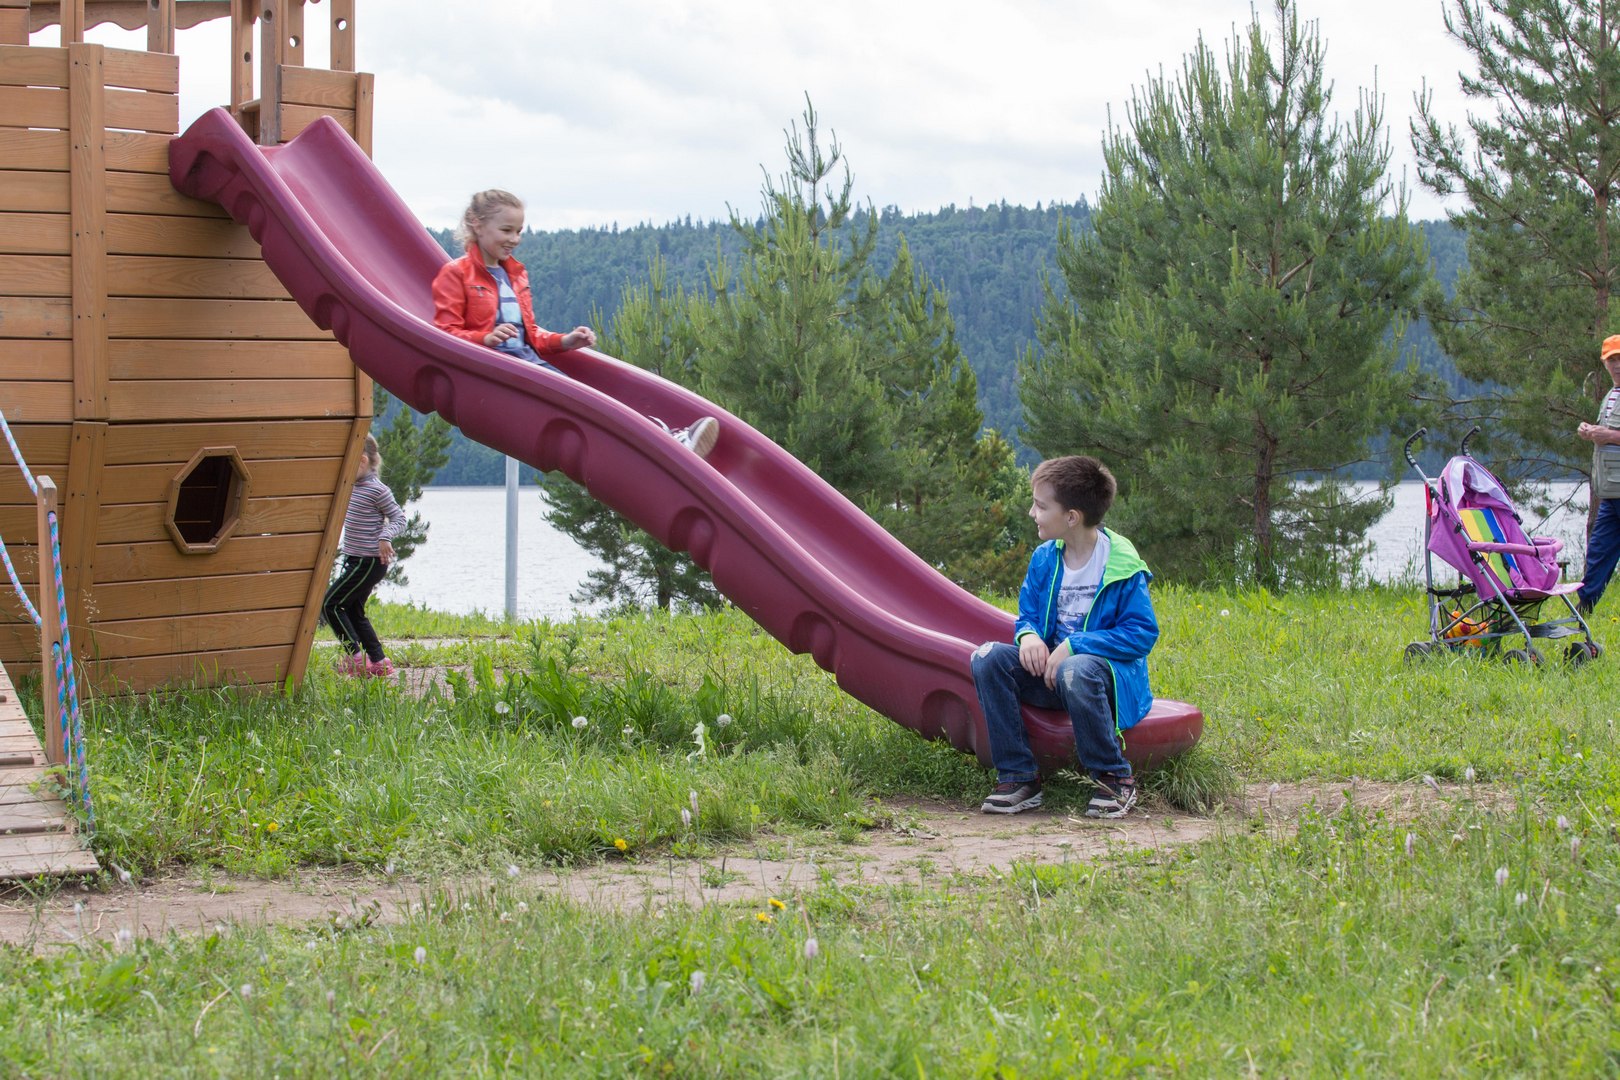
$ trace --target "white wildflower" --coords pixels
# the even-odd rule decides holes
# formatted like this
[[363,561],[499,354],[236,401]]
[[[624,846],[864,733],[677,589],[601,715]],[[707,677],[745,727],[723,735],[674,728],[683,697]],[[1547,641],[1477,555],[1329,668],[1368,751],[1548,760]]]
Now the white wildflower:
[[631,737],[635,735],[635,729],[633,725],[627,724],[622,728],[622,734],[626,737]]
[[504,716],[510,714],[511,710],[511,706],[505,701],[497,701],[494,705],[494,710],[496,714]]
[[819,954],[819,944],[817,938],[813,937],[808,937],[804,944],[804,955],[807,960],[814,960]]
[[690,810],[682,807],[680,814],[684,828],[689,829],[692,827],[692,815]]
[[335,990],[328,989],[326,992],[326,1001],[329,1007],[335,1004]]
[[1570,852],[1572,857],[1577,856],[1581,842],[1580,838],[1578,837],[1572,837],[1570,841]]
[[1410,857],[1414,854],[1416,841],[1415,835],[1411,833],[1406,833],[1404,843],[1405,854]]
[[587,718],[581,714],[572,718],[572,726],[576,729],[582,730],[587,727],[589,722]]
[[697,793],[693,790],[689,790],[689,803],[693,819],[696,820],[699,816],[699,806]]
[[1515,902],[1516,906],[1522,906],[1527,902],[1528,898],[1527,894],[1522,891],[1516,893],[1515,898]]
[[689,981],[690,992],[695,995],[702,991],[706,980],[704,972],[700,970],[696,970],[691,973]]
[[1555,823],[1557,828],[1562,831],[1567,830],[1570,826],[1569,821],[1565,815],[1560,814],[1556,819]]
[[120,927],[115,933],[114,938],[116,947],[121,951],[128,948],[133,941],[134,936],[132,931],[127,927]]
[[1220,610],[1220,616],[1224,618],[1230,616],[1230,610],[1224,608]]
[[1467,783],[1472,784],[1475,782],[1476,776],[1476,770],[1471,766],[1467,766],[1464,771],[1464,778]]
[[1429,787],[1437,793],[1443,793],[1439,784],[1432,775],[1426,773],[1423,777],[1423,782]]
[[420,965],[424,963],[427,957],[427,952],[425,947],[419,946],[414,950],[414,959],[416,964]]
[[1509,870],[1505,867],[1499,867],[1495,873],[1495,883],[1498,888],[1505,887],[1509,879]]
[[527,913],[529,909],[527,903],[523,901],[519,901],[516,906],[520,914]]
[[253,988],[251,984],[243,984],[240,989],[240,995],[244,1000],[252,998]]
[[518,877],[520,873],[520,870],[518,866],[514,864],[509,864],[506,869],[507,876],[514,879]]
[[723,728],[728,726],[733,722],[733,718],[729,714],[723,713],[716,718],[716,727]]

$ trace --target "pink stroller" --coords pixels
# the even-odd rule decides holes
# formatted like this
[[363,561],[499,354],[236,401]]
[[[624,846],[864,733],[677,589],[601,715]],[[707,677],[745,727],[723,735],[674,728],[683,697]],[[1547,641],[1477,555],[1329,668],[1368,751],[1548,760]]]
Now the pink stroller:
[[[1410,661],[1446,649],[1476,648],[1510,661],[1539,665],[1544,657],[1532,641],[1577,638],[1564,649],[1568,661],[1581,664],[1602,654],[1573,598],[1581,583],[1560,581],[1562,541],[1547,537],[1526,537],[1519,516],[1501,483],[1467,451],[1467,443],[1479,430],[1476,426],[1463,438],[1458,454],[1450,459],[1435,479],[1425,475],[1412,453],[1412,445],[1426,434],[1426,428],[1416,432],[1405,442],[1405,457],[1425,483],[1425,578],[1430,612],[1430,640],[1409,643],[1405,655]],[[1455,588],[1437,588],[1434,578],[1433,557],[1437,557],[1458,571],[1459,581]],[[1549,619],[1539,618],[1543,604],[1554,599],[1563,606]],[[1524,647],[1502,650],[1502,639],[1522,635]]]

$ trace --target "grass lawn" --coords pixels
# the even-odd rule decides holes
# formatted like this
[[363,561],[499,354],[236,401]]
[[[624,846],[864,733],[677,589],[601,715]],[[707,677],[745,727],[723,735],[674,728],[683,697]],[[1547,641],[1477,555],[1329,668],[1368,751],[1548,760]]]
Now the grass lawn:
[[[973,760],[875,716],[734,612],[511,627],[385,607],[379,620],[397,663],[450,668],[449,691],[414,697],[387,683],[340,681],[318,660],[303,691],[286,697],[193,692],[96,706],[90,722],[100,857],[140,878],[182,870],[278,877],[308,866],[410,867],[422,892],[404,920],[245,928],[34,950],[0,946],[0,1057],[13,1075],[673,1075],[677,1076],[1436,1075],[1620,1075],[1620,779],[1613,721],[1620,677],[1615,661],[1527,670],[1465,654],[1407,667],[1400,653],[1427,625],[1421,595],[1406,589],[1294,595],[1199,592],[1155,589],[1164,636],[1152,662],[1156,692],[1197,703],[1209,718],[1204,745],[1188,760],[1148,780],[1158,798],[1195,805],[1243,783],[1301,780],[1457,781],[1456,794],[1415,818],[1320,811],[1279,832],[1235,818],[1212,839],[1158,854],[1135,852],[918,886],[877,888],[833,882],[744,904],[624,911],[580,907],[503,881],[498,869],[621,859],[692,859],[789,835],[854,842],[871,822],[872,799],[921,794],[975,806],[990,778]],[[1060,776],[1050,787],[1056,814],[1084,803],[1085,784]],[[1607,643],[1617,623],[1601,613],[1595,629]]]

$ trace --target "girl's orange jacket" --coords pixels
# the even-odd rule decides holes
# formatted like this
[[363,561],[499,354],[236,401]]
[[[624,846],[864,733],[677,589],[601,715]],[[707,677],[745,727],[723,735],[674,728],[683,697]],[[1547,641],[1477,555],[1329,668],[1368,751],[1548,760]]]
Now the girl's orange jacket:
[[[499,305],[498,284],[475,250],[446,264],[435,277],[432,288],[435,310],[434,321],[437,326],[457,337],[482,346],[485,338],[495,328]],[[561,345],[563,334],[540,329],[535,322],[526,268],[517,259],[507,258],[499,264],[506,270],[519,303],[524,325],[525,341],[539,354],[551,354],[566,351]]]

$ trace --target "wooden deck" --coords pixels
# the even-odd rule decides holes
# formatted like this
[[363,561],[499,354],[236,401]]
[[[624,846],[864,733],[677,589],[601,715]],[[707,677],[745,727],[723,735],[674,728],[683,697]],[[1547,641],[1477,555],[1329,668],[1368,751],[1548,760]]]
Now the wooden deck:
[[44,751],[21,705],[8,674],[0,666],[0,880],[30,879],[41,876],[95,874],[100,865],[76,832],[76,821],[53,787],[42,782],[46,764]]

